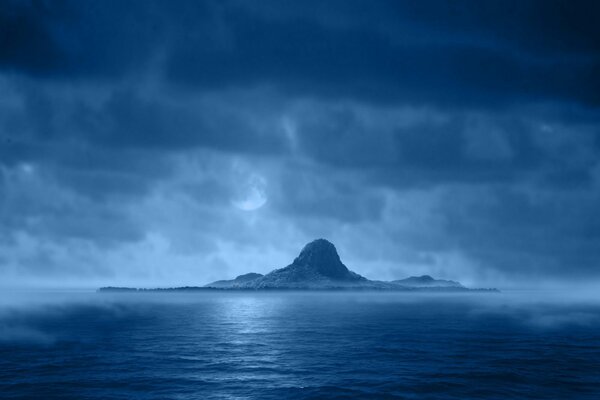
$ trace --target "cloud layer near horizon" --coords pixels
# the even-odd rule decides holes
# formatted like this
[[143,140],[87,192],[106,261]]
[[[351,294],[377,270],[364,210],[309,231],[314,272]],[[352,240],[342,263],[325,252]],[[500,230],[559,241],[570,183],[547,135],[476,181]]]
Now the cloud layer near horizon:
[[334,242],[348,267],[373,279],[392,279],[425,273],[478,285],[599,280],[600,239],[600,85],[597,10],[595,2],[461,2],[429,1],[416,3],[343,1],[322,2],[240,1],[169,2],[7,1],[0,9],[0,276],[5,285],[198,284],[250,271],[263,272],[288,264],[307,241],[323,236]]

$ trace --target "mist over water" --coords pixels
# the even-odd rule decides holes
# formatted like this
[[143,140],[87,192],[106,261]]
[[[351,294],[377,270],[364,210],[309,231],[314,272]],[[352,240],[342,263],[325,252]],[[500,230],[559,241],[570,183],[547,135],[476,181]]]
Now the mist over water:
[[3,294],[0,309],[0,390],[3,398],[182,399],[209,398],[423,398],[597,398],[600,392],[600,299],[592,295],[537,291],[448,294],[286,292],[282,293],[101,293],[83,292],[16,292]]

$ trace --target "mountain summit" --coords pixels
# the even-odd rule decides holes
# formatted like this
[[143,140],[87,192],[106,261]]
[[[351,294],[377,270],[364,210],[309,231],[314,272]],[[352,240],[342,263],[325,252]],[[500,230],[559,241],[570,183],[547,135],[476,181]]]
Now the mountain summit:
[[335,247],[332,243],[324,239],[317,239],[307,244],[302,250],[299,255],[288,268],[304,268],[311,269],[325,277],[336,280],[355,280],[360,276],[352,272],[342,263]]
[[253,273],[242,275],[232,280],[218,281],[206,285],[207,288],[238,289],[362,289],[395,290],[468,290],[459,283],[452,281],[438,280],[426,275],[389,282],[370,280],[348,269],[342,262],[334,245],[326,239],[317,239],[305,245],[305,246],[291,264],[283,268],[274,270],[265,275]]
[[350,286],[369,282],[367,279],[351,271],[342,263],[335,247],[332,243],[324,239],[317,239],[307,244],[291,264],[283,268],[275,270],[261,277],[236,285],[236,287],[261,289],[266,288],[325,288]]

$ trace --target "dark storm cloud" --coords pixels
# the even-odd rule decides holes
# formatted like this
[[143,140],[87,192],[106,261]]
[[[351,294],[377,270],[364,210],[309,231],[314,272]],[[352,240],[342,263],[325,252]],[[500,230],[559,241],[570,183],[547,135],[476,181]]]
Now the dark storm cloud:
[[[199,146],[232,151],[266,153],[283,150],[285,146],[284,139],[261,131],[253,121],[248,121],[248,116],[222,104],[227,104],[228,99],[214,96],[206,99],[187,98],[174,94],[141,93],[137,88],[119,88],[114,85],[106,86],[100,90],[92,88],[78,90],[68,86],[58,88],[54,85],[44,86],[29,81],[7,89],[7,97],[13,96],[14,106],[0,114],[4,134],[2,138],[5,146],[12,146],[17,153],[19,149],[32,153],[43,145],[79,144],[89,142],[101,148],[154,150],[167,151]],[[259,112],[255,109],[253,118],[259,117]]]
[[[54,173],[47,173],[43,171],[36,171],[35,167],[27,165],[9,172],[4,172],[0,181],[0,190],[3,195],[0,199],[0,221],[4,232],[25,232],[40,237],[82,238],[92,240],[97,243],[109,244],[138,239],[141,233],[132,222],[126,210],[118,207],[114,207],[113,203],[97,197],[81,197],[86,191],[81,189],[81,185],[73,185],[76,191],[57,184]],[[101,188],[94,188],[95,193],[101,193]],[[127,191],[121,187],[121,192]]]
[[[7,1],[0,8],[0,272],[19,280],[20,273],[36,276],[131,276],[158,280],[197,277],[199,264],[206,278],[283,266],[306,241],[320,235],[333,239],[358,271],[375,278],[400,278],[414,270],[476,280],[492,271],[511,280],[547,274],[552,280],[595,274],[599,223],[596,210],[600,197],[600,62],[598,4],[590,1],[465,2],[263,1]],[[242,211],[236,204],[251,208],[264,201],[267,205],[254,211]]]
[[598,6],[593,2],[487,2],[475,8],[468,3],[438,1],[419,4],[379,2],[371,8],[354,1],[321,5],[311,12],[312,4],[301,6],[277,3],[254,4],[247,2],[99,2],[60,2],[17,2],[1,11],[2,35],[0,61],[5,69],[50,78],[82,77],[105,78],[136,75],[154,61],[164,63],[166,77],[179,85],[210,89],[232,87],[273,86],[283,91],[305,95],[443,104],[466,104],[484,106],[550,98],[598,105],[598,45],[592,38],[600,36],[597,25],[591,17]]
[[149,3],[147,8],[138,6],[133,2],[121,2],[109,1],[100,3],[63,1],[32,1],[6,0],[0,12],[1,37],[0,42],[0,60],[8,70],[22,71],[33,76],[68,79],[93,76],[100,78],[118,77],[139,67],[154,52],[157,41],[151,40],[157,32],[158,26],[153,23],[153,18],[158,10]]
[[378,192],[364,191],[365,184],[353,176],[351,180],[343,177],[323,176],[323,171],[318,171],[306,166],[299,166],[291,170],[285,171],[281,177],[281,189],[280,198],[274,199],[279,210],[285,214],[292,215],[297,218],[312,217],[323,219],[329,218],[342,223],[353,223],[363,221],[378,221],[381,217],[381,213],[385,203],[383,196]]
[[600,249],[597,244],[600,237],[600,220],[594,211],[600,201],[600,191],[534,191],[523,189],[490,188],[484,191],[479,191],[477,196],[466,197],[455,192],[447,198],[443,213],[446,217],[446,229],[451,246],[468,250],[471,256],[487,264],[516,276],[535,277],[543,280],[546,275],[565,275],[572,279],[586,279],[596,274]]
[[475,112],[449,113],[407,109],[393,113],[371,109],[365,110],[358,107],[336,105],[330,108],[320,106],[301,110],[296,114],[299,145],[306,154],[323,163],[342,168],[353,168],[359,172],[371,174],[376,181],[400,186],[431,185],[442,183],[508,183],[518,181],[536,181],[539,185],[573,186],[590,185],[593,181],[592,172],[600,155],[598,144],[600,133],[595,123],[565,124],[554,118],[547,118],[517,111],[486,113]]
[[[252,24],[245,29],[236,24],[239,31],[234,32],[240,52],[220,52],[206,54],[190,52],[189,48],[202,48],[202,42],[187,43],[180,49],[175,48],[168,70],[170,79],[183,84],[191,83],[206,87],[237,85],[275,85],[285,91],[301,95],[338,98],[354,98],[378,101],[408,101],[416,103],[487,105],[505,104],[516,96],[523,101],[543,99],[547,97],[598,104],[598,60],[582,62],[529,61],[501,50],[466,44],[429,44],[411,43],[394,44],[391,39],[369,31],[333,31],[304,22],[282,22],[257,28]],[[245,65],[243,74],[238,73],[238,65]]]

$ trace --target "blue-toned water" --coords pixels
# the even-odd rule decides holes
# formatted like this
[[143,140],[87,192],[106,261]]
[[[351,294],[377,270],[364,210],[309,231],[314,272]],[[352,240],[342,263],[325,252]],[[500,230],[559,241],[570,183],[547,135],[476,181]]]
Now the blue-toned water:
[[378,398],[505,399],[511,398],[600,399],[600,302],[577,299],[562,300],[560,293],[544,295],[525,293],[476,294],[322,293],[157,293],[153,294],[59,293],[5,293],[0,308],[0,399],[310,399]]

